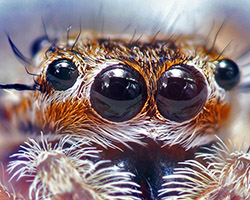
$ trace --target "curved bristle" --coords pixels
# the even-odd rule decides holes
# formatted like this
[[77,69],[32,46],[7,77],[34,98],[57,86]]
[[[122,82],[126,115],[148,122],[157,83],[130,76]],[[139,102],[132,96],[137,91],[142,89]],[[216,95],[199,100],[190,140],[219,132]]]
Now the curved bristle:
[[[221,142],[211,147],[210,153],[201,153],[197,154],[196,158],[201,158],[207,163],[204,165],[195,160],[189,160],[182,163],[185,167],[176,169],[174,175],[165,176],[164,178],[166,182],[161,190],[159,191],[164,200],[169,199],[183,200],[200,199],[207,199],[214,200],[218,199],[222,200],[233,199],[246,200],[250,199],[250,153],[241,151],[233,151],[233,148],[229,149],[225,144]],[[172,183],[171,179],[179,180]]]
[[9,43],[12,49],[12,50],[17,58],[18,58],[18,61],[19,59],[22,63],[30,65],[32,64],[32,60],[24,56],[18,49],[12,41],[8,33],[6,31],[6,34],[8,38]]
[[[19,152],[11,156],[18,158],[10,163],[8,171],[13,174],[11,179],[17,176],[17,180],[23,177],[29,177],[31,184],[29,188],[29,199],[71,199],[75,200],[80,199],[94,199],[101,200],[108,199],[110,200],[115,199],[134,200],[139,198],[132,196],[139,191],[135,189],[139,186],[131,181],[132,174],[128,172],[124,172],[117,167],[109,167],[106,165],[110,162],[106,160],[93,161],[98,157],[99,150],[89,146],[88,143],[82,140],[75,144],[70,136],[65,136],[60,141],[55,144],[50,143],[47,139],[42,138],[40,142],[30,139],[25,144]],[[71,147],[64,147],[67,143]]]

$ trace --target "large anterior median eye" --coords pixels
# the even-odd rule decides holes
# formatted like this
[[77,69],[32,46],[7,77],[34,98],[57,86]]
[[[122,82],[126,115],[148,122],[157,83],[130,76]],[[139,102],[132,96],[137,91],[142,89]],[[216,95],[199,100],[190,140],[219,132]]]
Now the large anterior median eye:
[[104,118],[116,122],[125,121],[130,119],[140,112],[146,101],[147,97],[147,91],[145,82],[139,72],[127,66],[119,64],[121,65],[114,65],[107,68],[100,72],[95,79],[91,89],[90,98],[92,106],[96,112]]
[[77,68],[73,62],[71,60],[67,59],[60,59],[52,62],[48,67],[46,76],[47,80],[51,86],[52,87],[56,90],[66,90],[74,85],[75,82],[78,76],[78,72]]
[[159,111],[161,115],[170,120],[180,122],[191,119],[197,115],[203,106],[207,99],[207,85],[201,73],[192,66],[184,65],[175,65],[170,68],[163,73],[157,83],[156,103]]

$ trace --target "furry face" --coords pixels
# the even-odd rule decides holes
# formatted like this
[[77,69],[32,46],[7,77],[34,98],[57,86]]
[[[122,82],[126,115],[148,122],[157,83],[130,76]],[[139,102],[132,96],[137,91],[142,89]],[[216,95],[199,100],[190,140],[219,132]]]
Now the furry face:
[[[206,199],[217,199],[226,184],[229,192],[236,190],[230,198],[246,199],[250,196],[248,185],[250,180],[249,165],[249,153],[238,152],[236,157],[228,148],[225,156],[221,155],[227,147],[220,148],[213,144],[225,130],[226,125],[229,121],[234,104],[234,97],[240,81],[240,74],[237,63],[217,52],[213,45],[210,49],[200,37],[183,36],[179,38],[171,36],[143,37],[136,41],[130,38],[99,38],[95,32],[85,32],[72,38],[59,39],[55,42],[46,37],[37,41],[35,45],[42,41],[45,45],[35,48],[33,60],[27,60],[17,49],[9,37],[10,43],[15,54],[29,65],[27,69],[34,79],[27,80],[27,85],[14,84],[0,86],[5,89],[25,90],[21,92],[15,92],[16,99],[12,102],[2,97],[3,121],[19,134],[29,134],[35,137],[24,144],[18,152],[13,154],[8,169],[13,180],[18,176],[18,181],[13,186],[15,193],[2,184],[3,194],[25,199],[177,199]],[[241,166],[241,172],[234,174],[237,178],[227,179],[228,171],[224,166],[233,162],[238,163],[232,164],[231,171]],[[1,155],[6,165],[9,161],[5,155]],[[234,186],[235,180],[239,180],[238,187]],[[214,183],[210,188],[208,178]],[[229,198],[226,194],[222,199]],[[12,148],[17,145],[12,143]],[[215,166],[220,161],[219,167]]]

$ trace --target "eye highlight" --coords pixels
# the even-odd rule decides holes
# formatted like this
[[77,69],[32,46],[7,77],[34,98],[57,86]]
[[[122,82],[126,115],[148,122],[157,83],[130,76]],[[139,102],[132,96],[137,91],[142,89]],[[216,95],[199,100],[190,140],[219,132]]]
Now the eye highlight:
[[78,72],[77,68],[73,62],[71,60],[67,59],[61,59],[53,61],[49,66],[48,65],[46,76],[47,80],[53,89],[61,91],[62,90],[66,90],[74,85],[78,76]]
[[219,62],[216,66],[215,75],[215,79],[218,85],[224,89],[226,90],[230,90],[232,89],[239,83],[240,79],[240,73],[238,65],[236,63],[229,59],[223,59],[219,61]]
[[172,121],[181,122],[191,119],[197,115],[202,108],[207,99],[207,86],[204,78],[201,73],[192,66],[184,65],[175,65],[170,68],[163,73],[157,83],[156,103],[159,111],[161,115],[168,119]]
[[119,122],[128,120],[132,118],[138,114],[144,105],[146,101],[147,97],[147,93],[146,84],[143,78],[139,72],[130,67],[121,64],[119,65],[114,65],[105,69],[98,74],[91,88],[90,99],[92,106],[96,112],[104,118],[115,122]]

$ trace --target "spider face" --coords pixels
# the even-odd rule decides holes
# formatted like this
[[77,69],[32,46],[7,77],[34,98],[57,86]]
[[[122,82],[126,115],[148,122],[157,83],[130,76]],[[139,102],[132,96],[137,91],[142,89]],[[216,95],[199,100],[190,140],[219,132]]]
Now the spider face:
[[[231,106],[229,101],[231,93],[222,88],[218,74],[220,63],[216,58],[219,54],[215,52],[208,54],[206,49],[200,49],[193,45],[187,45],[185,39],[180,42],[184,47],[170,45],[171,41],[159,40],[151,43],[150,38],[142,42],[130,43],[126,41],[108,40],[94,38],[87,40],[80,41],[73,47],[65,47],[65,43],[59,43],[54,47],[54,51],[48,51],[49,47],[43,49],[39,55],[44,58],[37,68],[38,77],[36,81],[40,88],[32,97],[40,106],[34,109],[36,117],[35,127],[41,127],[57,134],[73,133],[75,135],[82,135],[82,130],[88,130],[85,136],[92,140],[96,141],[103,146],[112,145],[113,141],[125,143],[132,142],[141,143],[141,136],[164,142],[164,144],[181,144],[185,147],[189,148],[208,143],[214,140],[214,132],[219,133],[222,124],[227,120]],[[211,123],[215,125],[210,128],[206,127]],[[232,84],[237,85],[239,78]],[[102,131],[97,133],[96,128]],[[193,135],[193,130],[197,131]]]
[[[86,32],[80,40],[69,39],[65,44],[64,40],[51,44],[46,40],[44,46],[35,43],[33,63],[29,70],[36,74],[35,78],[34,91],[18,94],[18,103],[3,107],[7,120],[22,132],[31,132],[38,137],[42,131],[42,140],[31,140],[24,149],[15,155],[19,161],[11,162],[9,170],[12,172],[17,170],[22,178],[29,174],[33,177],[28,189],[30,199],[166,199],[178,194],[179,190],[173,188],[180,188],[185,184],[188,189],[190,180],[186,176],[174,176],[174,170],[185,166],[185,161],[192,159],[198,163],[195,154],[199,152],[205,152],[199,146],[207,145],[216,140],[215,134],[220,134],[229,117],[232,105],[231,101],[240,76],[237,64],[231,60],[220,56],[216,50],[208,49],[200,44],[193,38],[191,44],[189,36],[173,41],[165,37],[158,40],[145,37],[135,42],[124,39],[106,39],[95,37],[95,34]],[[29,170],[19,165],[30,166]],[[202,165],[205,161],[199,161]]]

